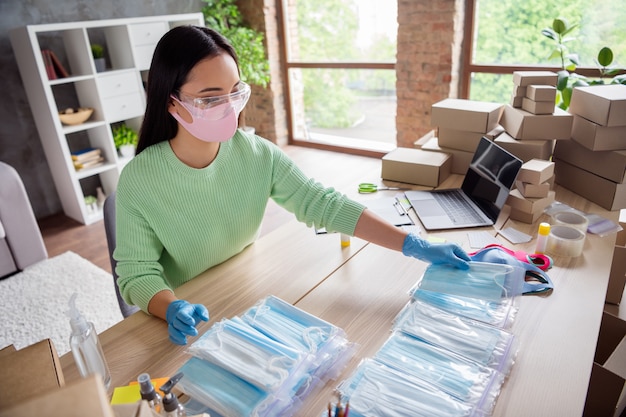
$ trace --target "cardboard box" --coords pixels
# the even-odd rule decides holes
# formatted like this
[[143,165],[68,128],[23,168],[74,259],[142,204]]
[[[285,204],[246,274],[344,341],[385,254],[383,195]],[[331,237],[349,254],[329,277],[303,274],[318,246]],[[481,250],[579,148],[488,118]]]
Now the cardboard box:
[[626,405],[625,393],[626,377],[623,373],[624,359],[626,352],[624,339],[626,335],[626,322],[604,311],[600,328],[587,396],[583,413],[584,417],[609,416],[619,417],[623,411]]
[[541,213],[544,211],[547,206],[555,201],[555,191],[549,191],[547,197],[537,198],[530,198],[524,197],[518,189],[510,190],[506,203],[513,209],[519,210],[521,212],[530,214]]
[[619,218],[618,220],[619,224],[622,228],[622,230],[617,232],[616,243],[614,243],[618,246],[626,246],[626,209],[622,209],[619,214]]
[[557,183],[569,189],[590,201],[595,203],[608,210],[617,210],[622,208],[626,208],[626,183],[619,184],[601,177],[583,169],[570,164],[562,160],[555,158],[555,167],[556,183]]
[[623,183],[626,179],[626,151],[592,151],[574,141],[558,141],[554,151],[554,157],[614,182],[619,183]]
[[578,115],[574,115],[572,130],[572,139],[587,148],[595,151],[618,150],[622,150],[626,149],[626,126],[618,126],[610,127],[602,126],[586,119]]
[[552,155],[555,142],[554,140],[527,140],[521,141],[514,138],[505,132],[498,136],[493,141],[509,152],[526,162],[532,159],[541,159],[548,160]]
[[611,304],[619,305],[621,301],[626,284],[626,246],[614,246],[614,252],[612,260],[605,302]]
[[511,99],[509,103],[512,107],[517,108],[521,108],[523,103],[524,96],[518,96],[512,95]]
[[540,198],[547,197],[548,193],[551,189],[550,183],[546,182],[540,184],[536,184],[528,183],[516,180],[515,184],[522,196],[529,198]]
[[530,113],[537,115],[548,115],[554,113],[555,105],[555,101],[536,101],[526,97],[524,97],[522,101],[522,109]]
[[491,140],[493,140],[501,134],[505,132],[504,128],[502,126],[498,124],[494,129],[484,134],[484,136]]
[[513,220],[518,221],[529,224],[535,223],[544,213],[540,211],[533,213],[528,213],[521,210],[514,208],[510,208],[509,218]]
[[127,404],[118,404],[112,405],[112,409],[116,417],[159,417],[162,415],[151,409],[147,401],[145,400],[140,400],[135,403]]
[[448,153],[452,158],[450,173],[464,175],[466,174],[474,155],[474,152],[470,152],[449,148],[440,147],[438,143],[438,137],[432,137],[420,148],[426,151]]
[[13,352],[9,352],[0,356],[0,409],[4,409],[64,386],[64,379],[59,358],[53,343],[50,339],[45,339],[32,345]]
[[556,95],[556,87],[549,85],[528,85],[525,96],[532,100],[536,101],[545,102],[550,102],[555,103]]
[[[56,417],[60,416],[67,417],[115,417],[108,400],[108,396],[103,384],[102,380],[99,376],[95,375],[84,379],[80,379],[68,385],[31,398],[28,400],[8,409],[0,411],[0,417]],[[31,381],[30,386],[36,385]]]
[[579,115],[602,126],[626,126],[626,85],[616,84],[609,85],[600,85],[585,87],[575,87],[573,91],[570,103],[569,112],[573,114]]
[[540,159],[533,159],[524,163],[521,168],[516,179],[516,180],[532,184],[540,184],[546,181],[554,175],[554,162]]
[[551,71],[515,71],[513,74],[513,81],[514,85],[519,86],[544,85],[557,86],[558,74]]
[[473,132],[486,133],[497,127],[503,105],[499,103],[485,102],[462,99],[446,99],[433,105],[431,111],[431,125],[434,126],[451,128]]
[[554,114],[544,115],[535,115],[522,109],[513,108],[509,105],[505,105],[500,123],[511,137],[521,140],[569,140],[571,137],[571,132],[573,121],[573,115],[555,106]]
[[468,152],[475,153],[476,150],[481,139],[485,134],[477,132],[466,131],[441,127],[438,128],[438,142],[439,146],[461,150]]
[[382,178],[388,180],[427,186],[436,187],[450,175],[451,160],[452,158],[450,154],[435,152],[429,152],[421,149],[403,148],[398,148],[382,157]]

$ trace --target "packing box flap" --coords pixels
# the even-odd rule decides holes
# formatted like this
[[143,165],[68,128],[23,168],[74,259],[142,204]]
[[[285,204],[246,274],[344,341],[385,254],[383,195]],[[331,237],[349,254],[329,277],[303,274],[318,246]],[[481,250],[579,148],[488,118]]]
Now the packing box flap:
[[102,381],[99,376],[95,375],[87,378],[78,380],[61,388],[39,395],[8,409],[0,411],[0,417],[56,417],[60,416],[67,417],[115,417]]
[[486,102],[463,99],[445,99],[432,105],[431,114],[431,126],[445,127],[474,132],[486,133],[491,131],[497,127],[503,105],[499,103]]
[[34,344],[8,354],[0,355],[0,409],[4,409],[29,399],[63,386],[64,380],[59,358],[53,343],[50,339],[45,339]]

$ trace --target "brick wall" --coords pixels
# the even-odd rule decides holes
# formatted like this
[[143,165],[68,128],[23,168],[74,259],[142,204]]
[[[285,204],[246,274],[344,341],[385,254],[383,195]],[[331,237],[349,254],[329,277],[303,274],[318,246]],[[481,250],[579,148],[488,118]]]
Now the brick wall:
[[237,3],[246,22],[253,28],[265,33],[266,52],[270,63],[270,83],[267,88],[252,85],[252,92],[250,100],[246,107],[244,116],[246,125],[254,127],[258,135],[268,139],[275,143],[282,145],[287,143],[287,125],[285,96],[283,91],[282,70],[280,62],[280,51],[278,19],[275,0],[241,0]]
[[396,117],[397,143],[398,147],[413,147],[414,142],[431,130],[430,115],[432,104],[449,97],[457,97],[460,61],[460,43],[462,35],[464,0],[398,0],[398,35],[396,72],[397,78],[397,113]]

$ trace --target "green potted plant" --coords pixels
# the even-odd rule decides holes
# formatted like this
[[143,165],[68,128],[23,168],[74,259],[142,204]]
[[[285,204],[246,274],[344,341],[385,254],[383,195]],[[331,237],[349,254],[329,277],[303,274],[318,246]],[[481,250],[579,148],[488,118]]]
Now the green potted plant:
[[[591,79],[575,73],[576,68],[580,63],[578,55],[574,53],[570,53],[567,44],[576,38],[568,35],[579,25],[570,25],[564,18],[558,18],[553,20],[552,27],[544,28],[541,32],[544,36],[550,39],[554,42],[554,49],[548,59],[560,59],[561,69],[558,73],[556,105],[565,110],[569,108],[573,88],[580,86],[601,85],[605,84],[605,79],[615,75],[621,70],[613,65],[613,51],[608,47],[604,47],[599,51],[595,61],[599,71],[599,79]],[[617,83],[626,84],[626,75],[617,75],[610,80],[610,83],[617,84]]]
[[136,131],[129,127],[125,123],[121,123],[113,127],[112,131],[113,135],[114,144],[119,153],[123,157],[130,157],[134,156],[138,140],[138,135]]
[[101,72],[105,71],[106,67],[106,62],[104,56],[104,49],[102,45],[98,44],[91,44],[91,49],[92,55],[97,72]]
[[[202,0],[206,5],[202,10],[207,27],[216,30],[228,39],[237,53],[242,80],[251,85],[266,87],[270,81],[269,61],[265,53],[264,40],[264,34],[249,27],[244,23],[243,18],[235,0]],[[240,124],[243,129],[254,133],[254,129],[245,125],[245,108],[240,117]]]

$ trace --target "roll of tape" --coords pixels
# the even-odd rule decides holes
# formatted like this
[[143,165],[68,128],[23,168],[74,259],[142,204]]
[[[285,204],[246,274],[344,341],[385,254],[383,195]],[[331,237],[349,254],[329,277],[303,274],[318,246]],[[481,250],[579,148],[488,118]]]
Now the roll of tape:
[[587,217],[583,215],[573,211],[562,211],[555,213],[552,217],[552,224],[557,225],[565,225],[577,228],[586,234],[589,222]]
[[586,235],[580,229],[566,225],[555,225],[551,227],[548,239],[546,250],[547,253],[555,256],[578,257],[582,252]]

